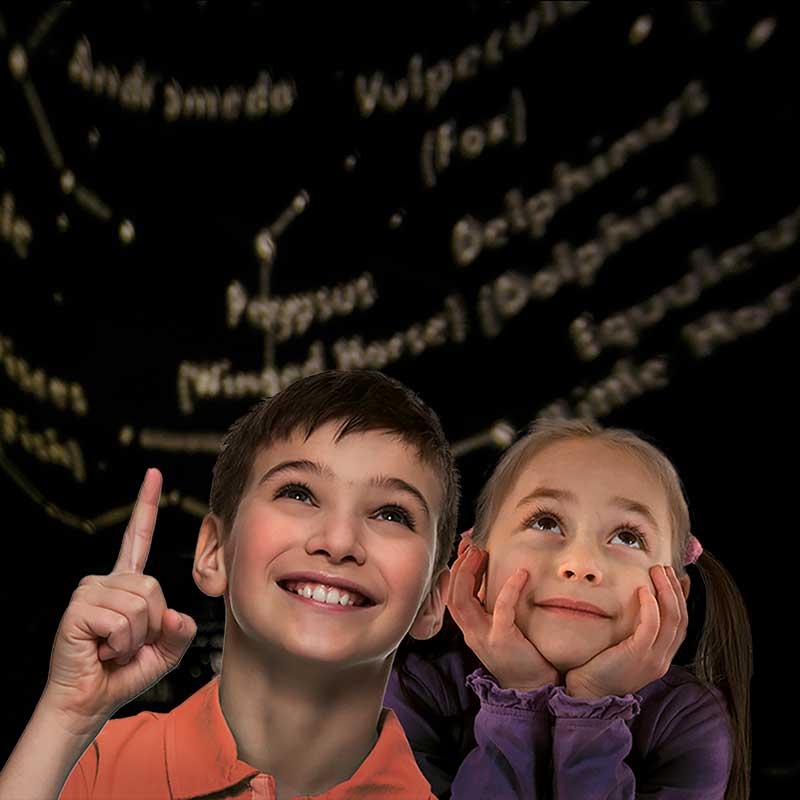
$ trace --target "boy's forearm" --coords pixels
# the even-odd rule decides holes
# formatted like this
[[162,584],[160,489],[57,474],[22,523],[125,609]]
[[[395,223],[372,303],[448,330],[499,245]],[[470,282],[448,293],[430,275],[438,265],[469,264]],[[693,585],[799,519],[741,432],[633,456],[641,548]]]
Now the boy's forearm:
[[102,728],[104,723],[98,723],[95,729],[77,733],[69,730],[57,713],[51,709],[43,698],[39,702],[18,742],[0,773],[0,800],[56,800],[74,766]]

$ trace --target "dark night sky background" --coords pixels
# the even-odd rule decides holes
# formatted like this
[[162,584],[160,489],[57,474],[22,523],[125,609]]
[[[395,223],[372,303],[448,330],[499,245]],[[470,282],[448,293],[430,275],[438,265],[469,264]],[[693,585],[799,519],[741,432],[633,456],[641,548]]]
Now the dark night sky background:
[[377,366],[412,386],[439,412],[458,453],[464,488],[461,527],[471,524],[472,503],[507,434],[555,408],[643,431],[664,448],[684,478],[697,535],[732,572],[749,605],[755,645],[753,797],[795,797],[800,779],[792,642],[796,625],[797,338],[800,116],[793,72],[800,35],[795,6],[773,3],[405,3],[363,11],[255,3],[59,3],[15,3],[0,1],[0,494],[4,523],[0,675],[6,687],[0,759],[10,752],[44,685],[52,637],[73,588],[84,574],[108,572],[144,469],[155,464],[165,474],[164,502],[149,564],[171,604],[196,616],[201,632],[178,670],[122,712],[169,708],[211,677],[222,622],[221,605],[207,602],[191,582],[190,566],[219,434],[270,387],[321,367]]

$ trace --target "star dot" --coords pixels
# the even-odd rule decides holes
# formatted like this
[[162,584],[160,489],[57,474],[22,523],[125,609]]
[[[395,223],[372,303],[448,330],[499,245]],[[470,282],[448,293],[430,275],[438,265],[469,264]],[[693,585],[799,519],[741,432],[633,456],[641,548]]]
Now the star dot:
[[16,44],[11,49],[9,53],[9,67],[12,75],[19,80],[26,76],[28,65],[27,55],[22,45]]

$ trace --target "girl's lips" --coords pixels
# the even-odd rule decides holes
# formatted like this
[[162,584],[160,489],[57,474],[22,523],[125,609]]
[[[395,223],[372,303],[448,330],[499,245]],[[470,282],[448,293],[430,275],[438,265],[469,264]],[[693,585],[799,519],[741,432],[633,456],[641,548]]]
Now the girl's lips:
[[587,602],[561,597],[555,597],[536,602],[537,606],[553,611],[576,615],[582,615],[603,618],[611,618],[609,614],[599,607]]

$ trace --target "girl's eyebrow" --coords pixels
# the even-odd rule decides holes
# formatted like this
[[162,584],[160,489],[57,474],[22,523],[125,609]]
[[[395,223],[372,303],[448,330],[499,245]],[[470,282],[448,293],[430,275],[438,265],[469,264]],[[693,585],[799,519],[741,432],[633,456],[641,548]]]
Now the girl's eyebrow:
[[577,499],[575,494],[569,491],[545,487],[539,487],[518,501],[517,508],[519,508],[541,498],[547,498],[575,503]]
[[[517,508],[519,508],[541,498],[546,498],[558,500],[569,503],[578,502],[575,494],[569,491],[545,487],[539,487],[518,501]],[[644,503],[620,496],[614,496],[611,501],[613,505],[627,511],[640,514],[655,528],[659,527],[652,510]]]
[[619,496],[612,498],[612,503],[616,506],[628,511],[640,514],[657,530],[659,526],[656,521],[655,516],[647,505],[631,499]]

